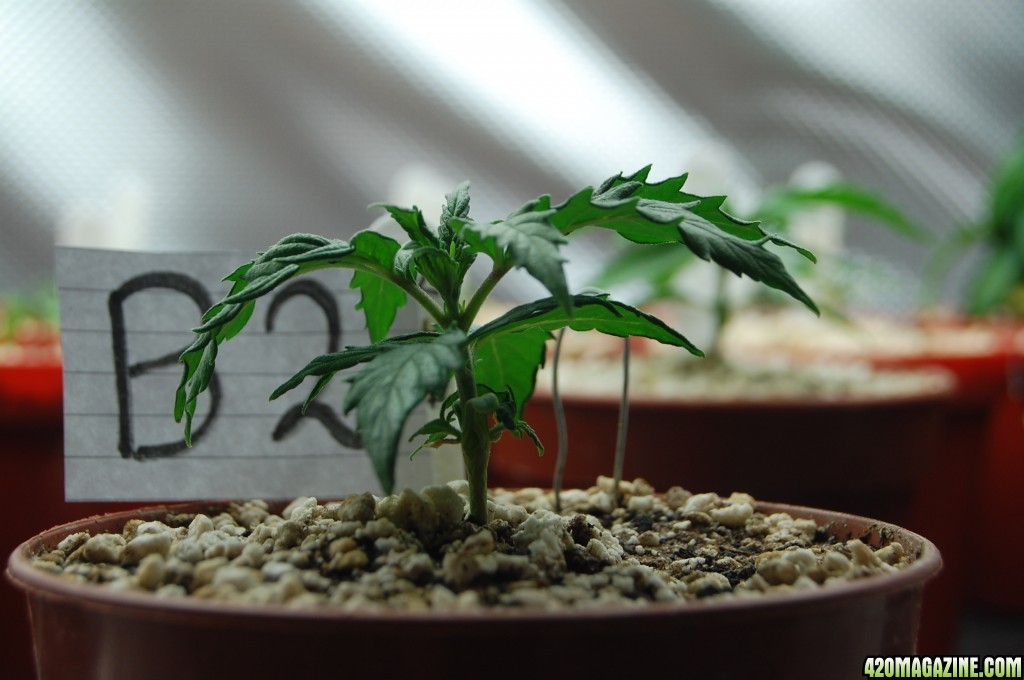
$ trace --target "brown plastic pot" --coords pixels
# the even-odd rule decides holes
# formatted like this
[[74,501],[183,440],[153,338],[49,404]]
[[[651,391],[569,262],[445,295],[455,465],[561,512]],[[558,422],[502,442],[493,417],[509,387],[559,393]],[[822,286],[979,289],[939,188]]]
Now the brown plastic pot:
[[[1024,520],[1024,510],[1016,499],[1024,483],[1024,428],[1020,422],[1024,409],[1024,389],[1012,390],[1011,378],[1020,368],[1024,350],[1016,341],[1024,327],[1019,322],[930,315],[905,326],[909,333],[939,336],[947,330],[957,333],[968,327],[982,330],[991,338],[986,349],[959,347],[947,339],[917,353],[874,354],[870,350],[847,355],[833,351],[819,356],[803,342],[799,352],[781,342],[768,347],[743,349],[768,354],[797,356],[803,360],[864,361],[880,369],[906,370],[940,368],[954,376],[955,389],[943,419],[941,437],[928,475],[922,474],[908,514],[897,523],[928,536],[943,551],[945,567],[942,574],[928,586],[920,647],[923,654],[943,654],[953,651],[958,617],[967,599],[1008,612],[1024,612],[1024,585],[1016,574],[1024,557],[1024,548],[1019,541],[1005,541],[1001,533],[1006,526],[1019,526]],[[981,545],[999,545],[1003,559],[970,562],[969,551]]]
[[[322,608],[310,609],[230,604],[188,599],[165,599],[74,582],[31,567],[30,556],[78,531],[118,531],[129,518],[160,519],[168,508],[158,507],[88,519],[51,529],[22,544],[9,560],[7,577],[27,594],[40,679],[178,680],[182,678],[383,677],[447,678],[471,672],[490,678],[521,678],[523,674],[594,673],[604,678],[641,671],[654,677],[806,677],[861,678],[866,655],[911,654],[915,651],[922,587],[940,569],[941,559],[935,545],[914,533],[864,518],[792,506],[760,504],[758,510],[812,518],[840,539],[859,537],[876,546],[885,538],[899,542],[917,559],[910,567],[889,574],[806,591],[732,601],[548,613],[514,611],[477,613],[355,613]],[[174,507],[174,511],[218,513],[225,506],[193,504]]]
[[[906,518],[923,472],[931,467],[949,391],[939,389],[908,396],[824,401],[816,398],[709,402],[637,397],[630,399],[624,478],[656,480],[661,486],[679,485],[694,491],[714,491],[724,495],[739,489],[760,498],[780,498],[795,504],[834,509],[899,523]],[[569,450],[564,479],[566,486],[589,486],[598,475],[611,475],[617,429],[618,399],[575,395],[564,400]],[[496,444],[491,460],[491,484],[514,487],[551,485],[555,464],[557,435],[550,396],[538,393],[527,404],[524,416],[548,448],[548,454],[539,457],[531,441],[505,436]]]
[[[1024,487],[1024,346],[1017,344],[1007,366],[1006,390],[997,395],[988,420],[985,452],[980,471],[980,509],[981,529],[980,542],[984,545],[1005,545],[1007,552],[1006,561],[986,560],[980,567],[980,577],[975,581],[972,594],[975,602],[1004,613],[1018,616],[1024,613],[1024,585],[1021,581],[1019,565],[1024,563],[1024,543],[1012,534],[1007,541],[1007,528],[1024,525],[1024,510],[1019,501],[1020,490]],[[1024,332],[1019,339],[1024,341]]]
[[[1024,523],[1024,510],[1016,499],[1024,484],[1024,381],[1020,377],[1024,371],[1024,349],[1016,340],[1021,334],[1022,324],[996,320],[984,324],[994,341],[989,351],[973,355],[935,352],[918,355],[874,358],[873,364],[886,368],[915,368],[940,367],[954,374],[957,385],[944,426],[942,445],[933,473],[924,479],[911,515],[903,524],[927,535],[943,550],[947,567],[930,588],[954,591],[953,599],[946,598],[946,606],[958,613],[966,598],[1006,613],[1024,612],[1024,586],[1019,577],[1019,566],[1024,560],[1024,544],[1016,540],[1005,541],[1005,527]],[[987,560],[971,565],[972,578],[968,579],[968,552],[977,545],[1002,545],[1001,560]],[[956,319],[922,323],[935,328],[964,326],[968,321]],[[968,522],[975,524],[980,532],[969,541]],[[933,637],[926,618],[924,637]],[[977,320],[969,322],[977,327],[984,322]]]

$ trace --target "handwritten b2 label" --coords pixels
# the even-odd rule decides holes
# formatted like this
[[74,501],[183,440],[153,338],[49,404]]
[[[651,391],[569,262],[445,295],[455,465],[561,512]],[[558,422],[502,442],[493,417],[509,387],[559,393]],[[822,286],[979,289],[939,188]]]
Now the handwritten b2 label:
[[[192,449],[185,445],[180,426],[173,419],[174,390],[182,370],[177,358],[195,337],[183,330],[198,325],[200,314],[229,287],[220,278],[245,256],[238,253],[139,253],[60,248],[57,253],[65,370],[65,440],[66,493],[69,500],[177,500],[232,497],[287,498],[301,493],[328,496],[374,488],[378,485],[354,429],[339,412],[346,384],[341,375],[302,413],[302,395],[269,403],[267,396],[312,356],[368,342],[361,315],[354,310],[358,295],[336,271],[294,282],[257,306],[251,327],[219,362],[218,373],[196,416]],[[406,466],[407,484],[430,484],[429,455]],[[401,311],[396,326],[418,331],[422,319],[412,309]]]

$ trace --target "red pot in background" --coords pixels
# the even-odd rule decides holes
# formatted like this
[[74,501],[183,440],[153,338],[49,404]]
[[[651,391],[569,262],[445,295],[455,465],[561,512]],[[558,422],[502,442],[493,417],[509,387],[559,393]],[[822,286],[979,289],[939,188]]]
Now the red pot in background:
[[1024,543],[1020,539],[1020,528],[1024,522],[1024,511],[1020,499],[1024,483],[1024,392],[1019,384],[1024,370],[1017,358],[1010,366],[1009,392],[1001,394],[992,410],[988,425],[985,454],[980,474],[980,521],[981,533],[979,541],[982,546],[1007,545],[1007,554],[997,559],[985,559],[978,566],[979,576],[970,593],[978,603],[994,610],[1019,615],[1024,612],[1024,585],[1021,581],[1021,566],[1024,562]]
[[[814,505],[898,522],[908,516],[919,472],[932,466],[948,392],[933,392],[912,397],[859,399],[846,402],[800,401],[694,402],[660,399],[631,398],[624,478],[642,477],[664,486],[677,484],[696,492],[714,491],[724,495],[740,490],[761,498],[781,498],[801,505]],[[594,397],[574,396],[565,400],[569,448],[564,480],[565,486],[589,486],[598,475],[611,475],[619,409],[617,400]],[[539,458],[531,441],[504,436],[495,446],[489,470],[492,486],[550,486],[555,466],[557,436],[550,396],[537,394],[527,405],[524,416],[547,446],[548,453]]]
[[[927,535],[938,544],[945,558],[945,570],[929,587],[925,601],[947,613],[957,613],[968,600],[1006,611],[1024,612],[1024,585],[1017,574],[1022,558],[1020,543],[1002,548],[998,559],[971,562],[972,582],[967,583],[967,550],[977,547],[966,543],[968,522],[976,533],[982,527],[984,545],[992,545],[1004,527],[1024,524],[1024,509],[1013,499],[1024,486],[1024,433],[1020,422],[1024,407],[1024,388],[1016,395],[1008,394],[1008,369],[1024,362],[1024,347],[1014,339],[1022,333],[1020,323],[997,320],[976,320],[950,315],[926,315],[912,323],[868,318],[867,322],[831,327],[828,340],[819,344],[807,324],[793,330],[801,320],[794,316],[763,334],[756,325],[771,315],[752,318],[754,326],[739,335],[738,345],[745,351],[844,360],[867,361],[878,368],[905,369],[939,367],[952,373],[957,379],[932,473],[921,476],[919,491],[904,526]],[[952,637],[930,629],[932,617],[925,616],[922,633],[922,652],[949,652]]]
[[919,321],[910,330],[918,329],[924,334],[938,337],[945,331],[955,334],[967,328],[975,328],[987,334],[989,339],[985,346],[976,348],[958,347],[948,343],[915,354],[867,355],[863,358],[880,368],[918,368],[939,367],[952,373],[956,377],[955,400],[957,410],[990,410],[999,397],[1006,392],[1008,363],[1014,355],[1020,353],[1016,348],[1016,338],[1021,329],[1019,324],[996,321],[989,322],[975,321],[955,317],[925,318]]
[[[26,538],[48,528],[83,516],[139,506],[138,504],[108,503],[67,503],[64,499],[64,477],[62,411],[62,380],[61,363],[0,365],[0,478],[3,486],[0,495],[0,512],[5,519],[0,525],[0,552],[7,554]],[[27,680],[34,677],[29,623],[23,594],[5,582],[0,584],[0,617],[4,622],[4,630],[0,638],[0,656],[3,660],[3,676],[10,680]]]
[[[1019,575],[1019,565],[1024,563],[1024,547],[1019,540],[1006,541],[1006,527],[1019,527],[1024,521],[1024,511],[1017,498],[1024,485],[1024,347],[1019,340],[1024,336],[1020,324],[996,320],[987,322],[949,319],[922,321],[922,325],[933,332],[973,325],[986,329],[992,335],[992,344],[985,353],[963,354],[935,352],[914,356],[876,359],[877,365],[905,367],[939,366],[953,372],[958,382],[947,423],[943,449],[935,475],[926,480],[914,514],[906,525],[922,532],[930,523],[943,530],[927,533],[947,554],[946,569],[936,582],[959,582],[966,597],[989,608],[1016,613],[1024,612],[1024,586]],[[975,546],[966,544],[969,524],[974,530],[971,535],[983,545],[1001,545],[1000,558],[972,563],[973,581],[965,584],[967,564],[960,556]],[[970,507],[978,508],[975,515],[965,512]]]
[[[876,547],[885,535],[919,558],[914,564],[886,575],[780,595],[678,605],[663,603],[645,607],[592,608],[572,611],[428,612],[349,612],[330,607],[302,608],[217,602],[193,598],[164,598],[77,582],[31,567],[30,556],[78,531],[119,531],[127,519],[164,519],[167,507],[151,508],[75,522],[46,532],[22,544],[9,560],[7,576],[28,595],[41,680],[151,680],[201,678],[368,677],[450,678],[472,667],[491,679],[520,678],[531,669],[544,669],[544,675],[630,676],[640,667],[651,677],[675,677],[682,673],[696,677],[819,677],[825,667],[830,678],[862,678],[866,656],[914,654],[923,585],[941,566],[938,550],[928,540],[902,529],[863,518],[792,506],[759,504],[757,510],[813,519],[841,541],[855,536]],[[173,507],[175,511],[217,513],[208,503]]]
[[18,424],[23,425],[52,426],[54,422],[60,423],[62,402],[62,367],[59,361],[55,363],[23,364],[5,364],[0,361],[0,422],[7,426]]

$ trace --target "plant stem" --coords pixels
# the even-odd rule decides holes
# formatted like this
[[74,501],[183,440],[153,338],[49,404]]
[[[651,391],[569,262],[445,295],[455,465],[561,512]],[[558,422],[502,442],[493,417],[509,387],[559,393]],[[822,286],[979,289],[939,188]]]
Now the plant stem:
[[469,402],[477,396],[476,381],[471,351],[467,353],[465,366],[454,373],[461,407],[459,418],[462,434],[462,449],[467,478],[469,485],[470,502],[469,519],[479,525],[487,522],[487,473],[491,444],[488,414],[477,411]]
[[618,507],[620,503],[620,489],[623,473],[627,435],[629,400],[630,350],[630,338],[624,338],[623,362],[623,383],[619,411],[613,475],[613,506]]
[[722,332],[730,314],[727,292],[727,285],[726,270],[719,268],[717,272],[716,287],[713,310],[715,315],[713,323],[712,336],[706,358],[715,361],[719,359],[721,350],[720,345]]
[[481,284],[468,303],[462,316],[462,321],[460,325],[461,330],[468,332],[472,324],[480,310],[484,302],[497,284],[513,267],[509,264],[503,264],[501,265],[496,265]]
[[559,392],[558,381],[560,352],[565,331],[564,327],[558,331],[553,355],[552,376],[552,399],[556,422],[557,440],[557,450],[556,465],[552,483],[552,489],[554,498],[555,512],[561,512],[560,492],[563,482],[564,472],[568,451],[568,441],[566,420],[564,408]]
[[448,318],[444,311],[435,303],[428,293],[413,282],[404,281],[392,278],[390,280],[400,287],[408,294],[415,299],[434,320],[443,327],[445,325]]

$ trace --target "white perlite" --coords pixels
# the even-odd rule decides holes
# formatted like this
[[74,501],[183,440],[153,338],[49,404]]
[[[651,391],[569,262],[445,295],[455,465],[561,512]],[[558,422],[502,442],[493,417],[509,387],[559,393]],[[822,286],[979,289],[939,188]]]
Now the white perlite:
[[[782,349],[782,343],[759,345],[755,342],[743,351],[730,351],[730,342],[724,344],[725,362],[709,362],[676,353],[666,353],[660,345],[652,345],[649,351],[631,356],[629,392],[631,396],[686,403],[693,402],[777,401],[781,399],[812,397],[822,402],[934,395],[943,394],[953,387],[952,377],[940,370],[885,370],[873,368],[862,354],[842,353],[834,355],[822,350],[814,331],[802,335],[814,338],[813,349],[790,348],[790,355]],[[606,353],[602,345],[591,350],[585,347],[578,356],[564,356],[559,363],[559,381],[564,396],[582,395],[618,400],[622,385],[605,377],[621,372],[621,352],[618,344],[614,352]],[[537,393],[548,394],[551,378],[543,374],[551,368],[543,368],[537,382]],[[783,326],[787,341],[802,336],[789,326]],[[595,340],[586,335],[575,339],[583,343],[598,342],[602,336],[595,334]],[[822,321],[808,314],[817,325]],[[883,352],[879,356],[893,356]]]
[[276,515],[262,500],[236,505],[216,514],[169,515],[162,521],[128,521],[119,534],[72,534],[33,561],[40,568],[114,589],[155,593],[158,597],[191,597],[294,606],[331,606],[346,609],[462,610],[489,607],[551,609],[758,596],[816,587],[892,571],[913,561],[900,544],[893,543],[875,550],[859,540],[828,540],[812,520],[754,512],[755,500],[746,494],[693,494],[677,486],[659,495],[642,479],[620,484],[623,508],[610,511],[612,480],[602,477],[593,488],[562,493],[566,514],[555,514],[551,495],[538,489],[493,492],[489,504],[492,520],[482,527],[464,521],[467,487],[463,482],[378,499],[366,493],[323,505],[313,498],[298,498]]

